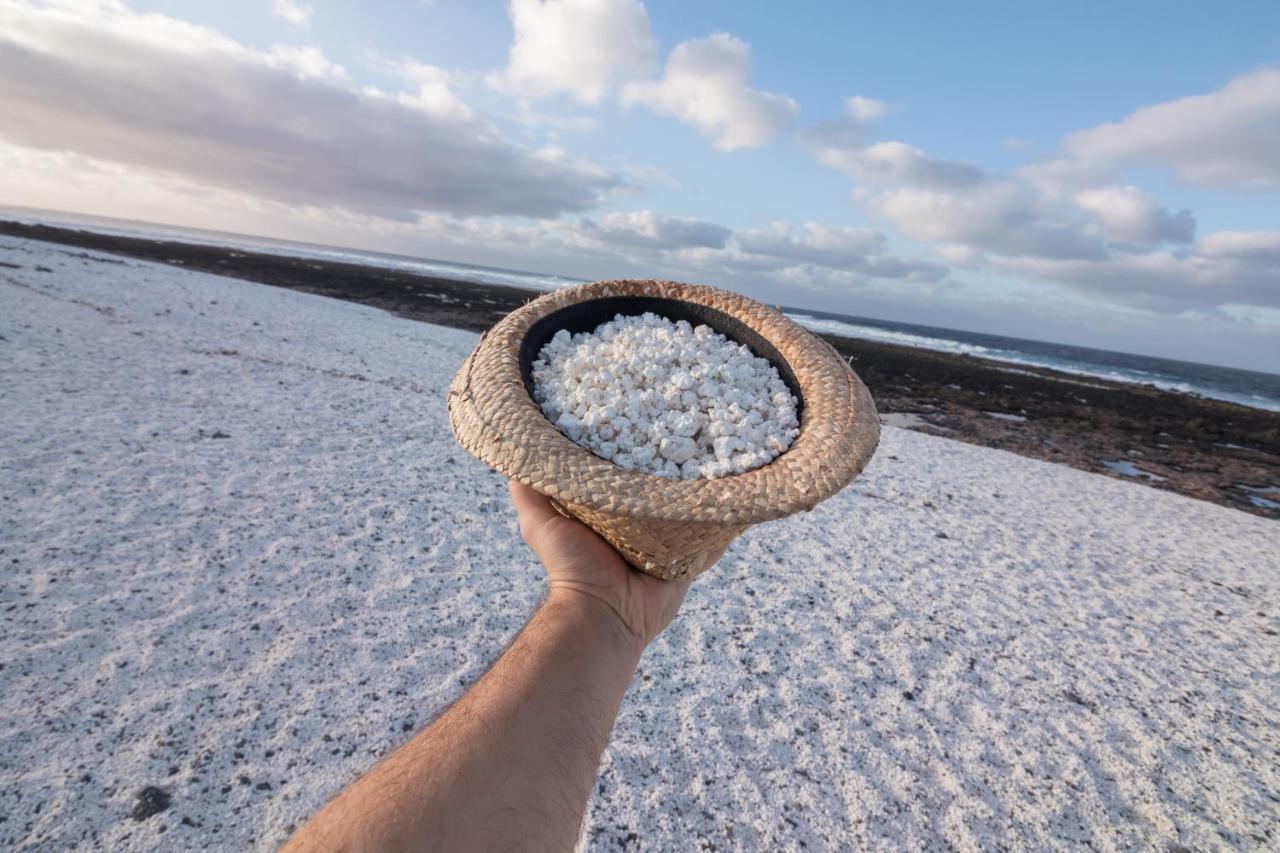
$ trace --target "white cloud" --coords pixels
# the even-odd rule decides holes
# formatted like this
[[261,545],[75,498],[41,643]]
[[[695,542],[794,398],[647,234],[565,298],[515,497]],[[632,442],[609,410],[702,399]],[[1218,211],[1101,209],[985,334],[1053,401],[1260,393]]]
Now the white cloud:
[[624,256],[640,262],[658,263],[669,269],[693,268],[724,273],[778,276],[785,270],[790,278],[814,282],[861,282],[877,279],[925,283],[945,280],[948,269],[938,264],[909,260],[886,253],[884,235],[874,229],[826,225],[809,221],[796,230],[784,222],[773,222],[767,228],[736,231],[698,219],[663,215],[650,210],[613,212],[594,218],[550,220],[540,224],[539,240],[545,245],[568,247],[606,257]]
[[956,266],[970,267],[977,266],[981,258],[981,253],[967,245],[955,243],[941,243],[931,246],[931,251],[939,257]]
[[1017,170],[1017,176],[1027,181],[1042,193],[1050,196],[1067,195],[1082,189],[1110,184],[1116,180],[1113,169],[1108,165],[1063,157],[1044,162],[1028,165]]
[[311,6],[298,0],[273,0],[272,7],[272,13],[295,26],[304,27],[309,25],[313,10]]
[[942,160],[903,142],[865,143],[866,123],[878,117],[875,107],[846,106],[847,118],[811,129],[803,138],[817,160],[854,178],[852,198],[878,220],[930,248],[939,258],[973,269],[993,269],[1104,296],[1115,302],[1169,311],[1217,310],[1226,305],[1280,306],[1280,236],[1273,232],[1218,232],[1195,242],[1196,221],[1190,210],[1170,211],[1148,194],[1117,177],[1129,165],[1165,165],[1189,183],[1234,188],[1280,187],[1280,70],[1265,70],[1243,75],[1213,94],[1183,98],[1141,109],[1121,121],[1070,135],[1058,158],[1024,167],[1011,176],[990,174],[971,164]]
[[968,164],[934,158],[917,148],[902,142],[891,141],[874,144],[863,148],[832,145],[819,145],[815,152],[820,162],[843,171],[856,179],[872,182],[934,188],[950,188],[974,185],[983,180],[983,170]]
[[859,95],[846,97],[844,102],[846,112],[851,119],[860,122],[871,122],[885,115],[889,109],[889,105],[882,101]]
[[[1242,261],[1254,261],[1280,268],[1280,232],[1247,231],[1224,231],[1208,234],[1197,243],[1198,252],[1205,256],[1217,258],[1227,258]],[[1280,278],[1277,278],[1277,289],[1280,289]]]
[[785,96],[747,87],[750,53],[748,44],[724,33],[716,33],[707,38],[687,41],[677,46],[669,56],[662,80],[631,83],[624,87],[621,98],[625,104],[642,104],[659,113],[674,117],[694,127],[703,135],[712,139],[714,147],[723,151],[764,145],[789,122],[798,109],[797,103]]
[[1200,306],[1245,305],[1280,308],[1280,232],[1228,233],[1207,235],[1201,243],[1199,252],[1179,253],[1165,251],[1142,254],[1115,254],[1102,259],[991,258],[994,265],[1003,270],[1068,285],[1076,289],[1099,294],[1150,309],[1181,311]]
[[1010,180],[988,179],[980,183],[943,190],[910,187],[887,190],[869,199],[865,204],[875,215],[895,225],[901,232],[918,241],[962,244],[978,250],[1013,256],[1032,256],[1056,258],[1100,258],[1106,253],[1102,238],[1086,233],[1077,223],[1056,221],[1040,210],[1035,195]]
[[881,252],[885,239],[882,233],[870,228],[828,226],[813,222],[805,223],[798,236],[786,222],[773,222],[768,228],[739,231],[735,236],[738,247],[745,252],[782,258],[808,263],[821,263],[827,265],[837,265],[865,258],[868,254]]
[[492,86],[515,96],[536,98],[565,93],[582,103],[596,105],[619,83],[648,74],[653,64],[656,50],[645,8],[639,0],[511,0],[510,13],[515,34],[506,69],[489,77]]
[[723,250],[689,248],[671,254],[677,270],[699,269],[701,275],[727,279],[732,282],[751,281],[768,288],[776,295],[772,298],[787,300],[794,288],[826,292],[856,289],[865,294],[874,289],[897,298],[913,299],[949,286],[945,268],[935,264],[919,264],[887,256],[872,259],[876,264],[832,266],[820,263],[795,262],[773,256],[745,253],[731,244]]
[[410,227],[403,221],[363,216],[335,208],[313,208],[275,202],[239,192],[220,189],[173,174],[88,157],[69,151],[48,151],[11,145],[0,139],[0,193],[10,205],[75,211],[87,214],[142,221],[165,222],[215,230],[349,246],[356,235],[365,240],[386,229]]
[[859,169],[859,164],[847,160],[851,153],[861,150],[870,127],[891,109],[891,104],[860,95],[844,98],[844,116],[835,120],[826,121],[805,129],[800,136],[802,142],[819,160],[832,167],[854,174]]
[[447,70],[411,59],[403,59],[392,63],[390,67],[404,80],[415,87],[414,91],[398,93],[396,99],[402,104],[421,110],[430,115],[445,119],[464,121],[474,118],[472,111],[454,92],[452,86],[454,75]]
[[777,259],[787,266],[813,266],[875,278],[921,281],[935,281],[945,278],[947,270],[940,265],[907,260],[885,253],[885,235],[873,229],[845,226],[829,226],[814,222],[804,223],[798,232],[785,222],[773,222],[768,228],[735,231],[734,243],[740,252],[750,256]]
[[11,2],[0,9],[0,137],[27,148],[77,152],[88,157],[184,176],[192,181],[290,204],[340,207],[390,218],[411,218],[417,211],[544,216],[589,209],[623,182],[605,170],[554,151],[536,151],[510,143],[453,97],[441,71],[420,66],[417,90],[403,96],[352,87],[342,71],[313,48],[253,51],[213,31],[154,14],[135,14],[116,2],[78,6],[41,7]]
[[[260,58],[270,67],[286,70],[300,78],[326,79],[334,83],[350,83],[350,77],[342,66],[329,61],[322,51],[312,46],[274,46]],[[256,59],[251,54],[245,58]]]
[[582,219],[576,231],[590,239],[621,246],[667,251],[690,247],[717,249],[723,248],[731,232],[728,228],[696,219],[663,215],[649,210],[631,212],[613,212],[605,214],[597,220]]
[[1172,214],[1164,208],[1152,197],[1133,186],[1108,186],[1079,192],[1074,195],[1075,202],[1098,220],[1110,240],[1141,245],[1156,245],[1163,242],[1188,243],[1194,238],[1196,222],[1189,209]]
[[1171,168],[1185,182],[1203,186],[1254,189],[1280,187],[1280,69],[1265,69],[1239,76],[1221,89],[1209,94],[1190,96],[1139,109],[1121,121],[1074,133],[1065,140],[1064,149],[1073,157],[1087,162],[1159,164]]
[[84,38],[79,46],[85,60],[107,61],[113,58],[122,60],[127,57],[113,56],[112,51],[124,39],[158,49],[170,44],[187,51],[217,52],[237,56],[248,55],[250,51],[215,30],[162,15],[134,13],[117,0],[104,0],[43,5],[21,0],[10,0],[0,6],[0,40],[17,42],[37,50],[56,52],[64,42],[66,28],[76,26],[91,29],[100,39]]
[[1031,188],[1009,179],[989,177],[977,184],[943,191],[908,187],[884,190],[865,201],[869,211],[910,238],[933,245],[937,254],[953,263],[991,268],[1103,296],[1112,301],[1155,310],[1176,311],[1229,304],[1280,307],[1280,234],[1261,232],[1231,232],[1209,235],[1188,249],[1161,250],[1163,243],[1190,243],[1196,223],[1187,210],[1173,215],[1133,187],[1111,187],[1080,192],[1072,203],[1052,204],[1037,196]]
[[[941,160],[900,141],[861,146],[830,134],[810,134],[807,140],[816,158],[860,181],[853,196],[876,220],[892,225],[904,236],[929,246],[939,258],[973,269],[989,268],[1104,296],[1115,302],[1168,311],[1236,304],[1262,306],[1280,306],[1280,238],[1269,232],[1222,232],[1192,244],[1197,223],[1189,211],[1171,212],[1136,187],[1104,182],[1108,171],[1096,164],[1066,158],[1021,170],[1017,176],[990,175],[974,165]],[[1163,249],[1168,243],[1185,247],[1177,250]]]
[[972,269],[995,269],[1108,296],[1112,301],[1182,311],[1191,306],[1219,306],[1233,300],[1242,304],[1268,306],[1280,301],[1280,284],[1265,285],[1269,277],[1278,282],[1271,234],[1234,232],[1213,235],[1193,245],[1197,222],[1189,210],[1173,212],[1136,187],[1114,182],[1114,164],[1067,157],[1023,168],[1014,176],[990,174],[971,164],[939,159],[909,144],[894,141],[863,145],[859,135],[830,124],[807,133],[805,140],[818,161],[844,172],[856,181],[852,196],[875,220],[892,225],[900,234],[928,246],[938,258]]

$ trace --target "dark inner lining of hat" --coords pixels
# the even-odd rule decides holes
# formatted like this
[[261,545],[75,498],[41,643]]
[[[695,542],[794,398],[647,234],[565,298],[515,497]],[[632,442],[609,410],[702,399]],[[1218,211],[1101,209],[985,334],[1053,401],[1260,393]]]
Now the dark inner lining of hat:
[[542,318],[533,324],[522,341],[519,354],[521,374],[527,391],[533,399],[532,365],[544,346],[559,330],[564,329],[571,333],[589,332],[618,315],[633,316],[651,312],[674,321],[684,320],[693,325],[706,325],[733,341],[747,346],[754,354],[767,360],[773,365],[797,401],[797,417],[801,414],[804,403],[799,384],[790,366],[773,345],[756,331],[730,315],[711,307],[680,300],[655,297],[628,297],[624,296],[589,300],[569,305]]

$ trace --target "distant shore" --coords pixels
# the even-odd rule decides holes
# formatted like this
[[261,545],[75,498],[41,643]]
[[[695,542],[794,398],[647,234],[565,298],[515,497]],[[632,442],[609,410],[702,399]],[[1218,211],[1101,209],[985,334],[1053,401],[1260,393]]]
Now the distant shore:
[[[871,390],[887,423],[1142,483],[1280,520],[1280,493],[1266,490],[1280,488],[1280,414],[1176,392],[1025,366],[1011,367],[972,357],[823,334],[847,358]],[[0,233],[130,256],[375,306],[402,317],[481,332],[517,306],[542,294],[521,288],[449,280],[399,270],[247,251],[242,249],[119,236],[41,225],[0,221]]]

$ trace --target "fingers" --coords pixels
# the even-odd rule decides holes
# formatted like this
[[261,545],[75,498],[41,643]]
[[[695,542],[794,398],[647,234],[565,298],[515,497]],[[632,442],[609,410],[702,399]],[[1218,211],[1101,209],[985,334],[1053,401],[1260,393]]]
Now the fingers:
[[532,535],[550,520],[559,516],[548,498],[528,486],[511,479],[509,483],[509,491],[520,521],[522,535],[528,542]]

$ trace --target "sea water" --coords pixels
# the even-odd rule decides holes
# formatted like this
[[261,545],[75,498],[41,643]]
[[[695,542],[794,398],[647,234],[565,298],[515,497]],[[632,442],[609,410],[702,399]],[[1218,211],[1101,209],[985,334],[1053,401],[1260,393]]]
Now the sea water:
[[795,321],[815,331],[852,338],[858,338],[970,356],[1007,364],[1048,368],[1085,377],[1094,377],[1121,382],[1152,385],[1165,390],[1194,394],[1280,412],[1280,375],[1176,360],[1053,343],[813,311],[789,310],[785,312]]

